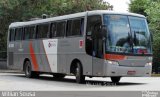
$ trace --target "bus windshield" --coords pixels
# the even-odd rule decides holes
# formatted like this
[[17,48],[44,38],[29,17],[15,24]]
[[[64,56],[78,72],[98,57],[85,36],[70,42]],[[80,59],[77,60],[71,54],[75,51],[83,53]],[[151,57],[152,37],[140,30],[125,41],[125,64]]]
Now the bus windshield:
[[122,53],[139,54],[150,54],[152,53],[151,46],[151,41],[150,34],[148,28],[147,22],[145,18],[131,16],[117,15],[104,15],[104,24],[105,24],[107,28],[107,32],[106,49],[107,52]]

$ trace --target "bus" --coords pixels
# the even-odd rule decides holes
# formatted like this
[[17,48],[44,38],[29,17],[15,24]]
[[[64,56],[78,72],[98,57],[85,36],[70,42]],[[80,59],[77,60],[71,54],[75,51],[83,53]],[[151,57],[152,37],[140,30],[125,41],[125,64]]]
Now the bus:
[[152,41],[147,22],[146,17],[142,15],[133,13],[123,13],[111,11],[103,10],[95,10],[91,11],[81,12],[78,13],[60,16],[37,20],[28,21],[24,22],[16,22],[10,24],[8,33],[7,54],[8,58],[7,65],[9,69],[13,69],[20,70],[24,71],[26,77],[30,78],[33,77],[38,77],[39,75],[44,73],[53,75],[56,78],[63,78],[67,75],[75,76],[75,81],[78,83],[82,83],[85,81],[85,77],[110,77],[112,82],[118,83],[122,77],[142,77],[151,76],[152,66]]

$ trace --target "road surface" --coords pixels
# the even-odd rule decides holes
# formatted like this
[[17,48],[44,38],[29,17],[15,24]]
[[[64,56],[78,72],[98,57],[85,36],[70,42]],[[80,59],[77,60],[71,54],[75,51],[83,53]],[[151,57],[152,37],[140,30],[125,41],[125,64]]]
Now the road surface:
[[24,74],[14,73],[0,73],[0,91],[6,91],[4,90],[11,91],[15,90],[20,91],[20,90],[27,91],[147,91],[160,91],[160,77],[126,77],[122,78],[119,84],[112,84],[110,78],[96,78],[98,77],[92,78],[86,78],[86,83],[84,84],[77,84],[75,81],[75,77],[71,76],[68,76],[63,79],[56,79],[49,75],[42,75],[38,78],[32,78],[30,79],[25,77]]

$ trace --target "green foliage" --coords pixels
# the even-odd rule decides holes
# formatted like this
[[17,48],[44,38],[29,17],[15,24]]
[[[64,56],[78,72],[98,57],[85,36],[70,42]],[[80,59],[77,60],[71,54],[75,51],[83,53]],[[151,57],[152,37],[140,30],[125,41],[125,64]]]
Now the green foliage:
[[0,0],[0,10],[3,10],[1,11],[0,11],[2,15],[6,14],[5,15],[13,18],[17,18],[22,21],[30,18],[37,17],[38,17],[45,13],[46,14],[56,16],[56,15],[60,15],[72,13],[84,11],[88,10],[101,9],[107,9],[109,8],[109,4],[107,2],[103,2],[103,0]]
[[6,44],[7,32],[9,24],[13,22],[26,21],[27,21],[32,18],[42,17],[40,16],[43,14],[47,14],[51,16],[54,16],[67,14],[79,12],[88,10],[103,9],[107,9],[110,7],[109,3],[105,2],[102,0],[0,0],[0,51],[5,50],[6,50]]
[[129,11],[132,12],[142,14],[146,16],[147,14],[145,11],[148,6],[149,6],[150,2],[150,0],[130,0],[131,2],[129,5]]
[[147,16],[148,22],[149,20],[149,25],[150,31],[153,35],[153,71],[158,71],[158,68],[160,68],[160,48],[159,50],[160,46],[160,0],[132,0],[130,6],[129,4],[130,8],[129,6],[131,12],[139,13],[144,15]]
[[150,25],[149,23],[151,30],[154,30],[155,35],[157,32],[157,35],[160,30],[160,2],[152,2],[148,8],[147,7],[145,11],[148,15],[148,19],[150,20]]
[[160,58],[160,48],[159,50],[160,46],[160,4],[159,0],[155,0],[157,1],[150,3],[150,6],[144,11],[147,13],[149,21],[150,21],[149,25],[150,29],[153,34],[153,49],[154,53],[153,54],[154,58],[153,63],[154,61],[154,71],[157,71],[158,67],[160,67],[160,60],[159,62]]

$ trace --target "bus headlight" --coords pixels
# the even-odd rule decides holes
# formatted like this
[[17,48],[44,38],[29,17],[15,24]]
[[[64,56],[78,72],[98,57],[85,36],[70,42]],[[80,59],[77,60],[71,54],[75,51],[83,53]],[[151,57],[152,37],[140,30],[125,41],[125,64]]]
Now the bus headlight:
[[115,65],[118,66],[120,64],[118,62],[114,61],[107,60],[107,64],[111,65]]
[[152,66],[152,62],[148,62],[148,64],[147,62],[145,66]]

